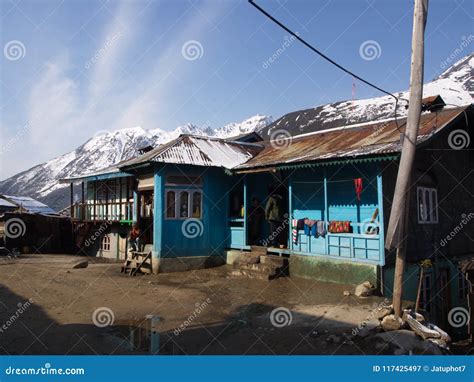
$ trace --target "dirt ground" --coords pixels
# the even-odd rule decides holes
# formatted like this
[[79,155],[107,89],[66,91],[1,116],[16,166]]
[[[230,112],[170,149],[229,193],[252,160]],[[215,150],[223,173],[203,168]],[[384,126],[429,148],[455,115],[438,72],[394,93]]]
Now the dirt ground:
[[[10,260],[0,259],[0,326],[0,354],[147,354],[151,353],[170,354],[393,354],[393,348],[386,344],[377,344],[369,337],[354,335],[354,329],[372,319],[374,306],[384,301],[382,297],[357,298],[352,295],[344,296],[343,292],[354,287],[293,278],[281,278],[268,282],[243,278],[229,278],[229,266],[188,272],[130,277],[120,273],[120,264],[91,260],[87,268],[73,269],[72,264],[85,258],[56,255],[33,255]],[[153,315],[153,326],[145,319],[147,315]]]

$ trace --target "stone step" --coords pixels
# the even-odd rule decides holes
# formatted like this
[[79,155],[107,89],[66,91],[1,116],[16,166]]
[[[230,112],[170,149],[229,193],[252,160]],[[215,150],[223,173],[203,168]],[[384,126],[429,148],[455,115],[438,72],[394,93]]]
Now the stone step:
[[254,245],[250,247],[252,253],[256,255],[266,255],[268,252],[268,248],[263,246],[256,246]]
[[276,275],[277,273],[277,267],[273,266],[273,265],[257,263],[258,264],[243,264],[235,267],[234,269],[248,270],[249,271],[259,272],[263,274]]
[[289,263],[288,258],[280,256],[268,255],[264,256],[260,256],[260,263],[265,264],[270,264],[279,267],[287,267]]
[[266,274],[268,273],[263,273],[259,271],[244,269],[239,269],[241,268],[237,269],[233,269],[230,274],[231,276],[236,277],[246,277],[252,279],[256,279],[264,281],[269,281],[277,277],[275,276],[277,275]]
[[259,254],[249,253],[242,253],[238,259],[236,260],[234,264],[240,265],[241,264],[255,264],[260,262],[260,256]]

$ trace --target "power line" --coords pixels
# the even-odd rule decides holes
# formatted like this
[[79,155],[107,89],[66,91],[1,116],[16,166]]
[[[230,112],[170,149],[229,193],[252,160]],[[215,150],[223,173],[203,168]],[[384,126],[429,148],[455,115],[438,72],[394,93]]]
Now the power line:
[[399,100],[400,99],[393,94],[383,89],[364,79],[343,66],[338,63],[329,57],[309,43],[302,38],[295,32],[290,29],[281,22],[275,18],[252,0],[248,0],[251,5],[253,6],[268,18],[280,27],[290,34],[307,47],[315,53],[341,70],[346,73],[350,75],[369,86],[395,99],[395,113],[394,117],[397,128],[400,132],[398,125],[397,116],[397,109]]
[[291,30],[278,20],[276,19],[262,8],[253,1],[255,0],[248,0],[251,5],[252,5],[267,17],[283,29],[289,33],[310,49],[314,52],[346,73],[377,90],[396,99],[398,102],[398,97],[389,92],[384,90],[359,76],[342,66],[332,59],[327,56],[319,50],[303,39],[296,33]]

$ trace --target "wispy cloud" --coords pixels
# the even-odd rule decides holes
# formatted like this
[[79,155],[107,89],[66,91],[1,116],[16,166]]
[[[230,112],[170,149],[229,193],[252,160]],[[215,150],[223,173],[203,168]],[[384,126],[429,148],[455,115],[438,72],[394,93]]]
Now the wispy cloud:
[[[50,58],[33,82],[26,100],[27,119],[29,128],[23,144],[35,149],[37,158],[14,154],[9,156],[10,167],[1,167],[2,178],[39,163],[34,161],[44,161],[74,148],[97,131],[112,130],[138,126],[148,129],[162,128],[166,129],[175,128],[166,117],[169,113],[170,101],[176,91],[186,80],[186,76],[192,75],[193,65],[182,56],[181,46],[190,39],[202,40],[212,28],[207,19],[211,19],[223,9],[211,3],[203,4],[199,11],[206,15],[207,20],[197,14],[192,4],[182,9],[182,13],[173,21],[159,29],[156,35],[144,36],[142,32],[147,29],[137,23],[137,17],[149,23],[153,22],[152,18],[139,13],[144,11],[143,7],[137,9],[133,2],[126,1],[119,4],[111,13],[107,23],[103,25],[97,38],[91,35],[90,51],[84,62],[72,61],[72,57],[78,57],[71,48],[63,48],[58,56]],[[184,105],[173,105],[175,111]],[[159,5],[154,12],[160,12]]]

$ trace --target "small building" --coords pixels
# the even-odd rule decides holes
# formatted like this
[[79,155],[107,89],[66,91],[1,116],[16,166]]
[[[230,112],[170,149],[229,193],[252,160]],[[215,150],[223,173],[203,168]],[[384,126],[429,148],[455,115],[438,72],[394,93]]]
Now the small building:
[[[356,285],[367,280],[378,286],[383,295],[390,297],[394,270],[394,253],[384,249],[385,233],[394,191],[406,120],[404,118],[338,127],[273,141],[250,140],[229,140],[183,135],[138,157],[97,173],[66,179],[71,185],[81,183],[82,199],[72,208],[76,223],[86,227],[83,242],[101,227],[103,231],[89,248],[98,255],[123,259],[127,251],[127,234],[134,221],[141,226],[144,243],[152,245],[154,272],[179,271],[224,263],[257,245],[267,244],[270,233],[265,222],[249,224],[258,204],[264,205],[269,195],[268,186],[276,186],[283,201],[285,219],[281,221],[279,245],[268,248],[269,253],[289,257],[290,275]],[[473,136],[473,106],[443,109],[440,97],[434,97],[421,117],[411,192],[409,233],[407,237],[408,259],[403,298],[414,301],[417,295],[420,261],[429,258],[435,266],[423,272],[421,305],[425,312],[439,322],[447,322],[450,307],[465,306],[467,301],[457,264],[474,256],[474,232],[474,224],[461,224],[473,216],[474,154],[460,138]]]
[[72,225],[70,219],[65,217],[59,216],[56,212],[46,205],[30,197],[18,196],[13,196],[0,194],[0,246],[5,247],[9,252],[16,251],[22,253],[71,253],[73,249],[73,236]]

